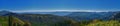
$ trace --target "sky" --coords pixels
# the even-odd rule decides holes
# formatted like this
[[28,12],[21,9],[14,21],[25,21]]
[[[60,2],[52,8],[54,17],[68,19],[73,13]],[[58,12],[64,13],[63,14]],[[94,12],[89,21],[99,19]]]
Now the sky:
[[17,11],[21,11],[25,10],[23,11],[28,10],[32,10],[30,11],[35,10],[102,10],[100,11],[104,10],[117,11],[119,11],[120,9],[120,0],[0,0],[0,10],[8,10]]

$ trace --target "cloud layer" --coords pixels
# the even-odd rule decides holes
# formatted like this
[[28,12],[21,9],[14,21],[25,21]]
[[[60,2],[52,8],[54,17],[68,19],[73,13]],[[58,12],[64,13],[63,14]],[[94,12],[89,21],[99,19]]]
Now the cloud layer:
[[99,10],[21,10],[19,11],[11,11],[14,12],[110,12],[108,11],[101,10],[103,11]]

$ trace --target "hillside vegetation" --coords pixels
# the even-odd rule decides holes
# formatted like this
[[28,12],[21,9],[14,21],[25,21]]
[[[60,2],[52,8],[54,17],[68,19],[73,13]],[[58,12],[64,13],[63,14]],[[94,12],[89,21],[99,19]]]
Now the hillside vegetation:
[[0,16],[0,26],[8,26],[8,17]]
[[[107,14],[109,14],[109,13],[105,13],[104,15],[102,13],[99,14],[99,13],[97,13],[95,14],[95,13],[90,13],[89,15],[88,13],[82,14],[81,13],[75,13],[75,14],[73,13],[69,15],[66,15],[66,16],[53,15],[53,14],[17,14],[17,13],[12,13],[10,12],[10,13],[7,12],[7,13],[2,13],[2,15],[0,15],[0,26],[8,26],[9,24],[11,24],[12,26],[120,26],[120,12],[118,12],[113,15],[110,13],[110,15],[107,15]],[[9,19],[12,19],[12,20],[9,20]],[[9,23],[9,22],[12,22],[12,23]],[[106,14],[107,16],[105,16]],[[97,19],[100,18],[100,19]],[[10,17],[12,17],[10,18]],[[100,16],[100,17],[99,16]],[[107,19],[107,20],[106,19]]]

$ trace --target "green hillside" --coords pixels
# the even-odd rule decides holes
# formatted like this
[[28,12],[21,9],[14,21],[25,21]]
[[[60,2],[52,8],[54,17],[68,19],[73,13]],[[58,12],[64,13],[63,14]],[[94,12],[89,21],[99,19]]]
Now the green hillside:
[[120,14],[120,13],[117,13],[115,16],[114,14],[110,20],[107,20],[96,19],[92,20],[87,20],[77,21],[69,17],[63,16],[54,15],[50,14],[18,14],[20,15],[16,14],[4,16],[0,16],[0,26],[8,26],[8,16],[13,18],[12,19],[11,21],[12,21],[11,25],[12,23],[12,26],[120,26],[120,19],[119,21],[120,17],[119,18]]
[[8,26],[8,17],[6,17],[0,16],[0,26]]

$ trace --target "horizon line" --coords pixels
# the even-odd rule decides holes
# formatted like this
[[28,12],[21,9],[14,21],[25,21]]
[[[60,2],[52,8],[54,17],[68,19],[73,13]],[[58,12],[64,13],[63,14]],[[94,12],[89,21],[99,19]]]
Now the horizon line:
[[107,10],[17,10],[15,11],[11,11],[14,12],[111,12]]
[[105,10],[15,10],[17,11],[9,10],[0,10],[1,11],[5,11],[16,12],[20,13],[25,12],[113,12],[115,11]]

